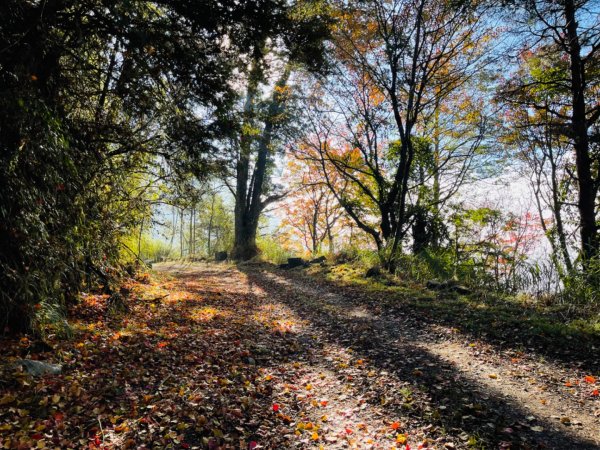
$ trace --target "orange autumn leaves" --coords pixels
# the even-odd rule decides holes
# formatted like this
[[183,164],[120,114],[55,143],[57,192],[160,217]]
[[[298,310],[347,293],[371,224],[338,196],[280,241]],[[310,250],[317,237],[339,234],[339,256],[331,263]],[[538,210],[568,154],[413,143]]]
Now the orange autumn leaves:
[[[595,376],[589,375],[585,375],[582,380],[584,384],[589,385],[596,385],[596,384],[598,380]],[[576,385],[581,385],[581,380],[577,380],[573,381],[569,380],[563,384],[567,387],[573,387]],[[591,391],[590,395],[594,397],[596,397],[600,396],[600,392],[599,389],[594,387],[595,388]]]

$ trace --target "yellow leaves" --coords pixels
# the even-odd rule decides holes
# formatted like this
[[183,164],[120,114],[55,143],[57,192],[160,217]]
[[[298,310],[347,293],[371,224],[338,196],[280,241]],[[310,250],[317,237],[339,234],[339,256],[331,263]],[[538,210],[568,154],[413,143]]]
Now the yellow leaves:
[[274,87],[274,91],[278,94],[282,96],[288,96],[291,90],[289,86],[281,86],[277,85]]
[[402,433],[396,435],[396,443],[402,445],[406,443],[408,438],[406,434],[402,434]]
[[256,127],[252,127],[251,125],[247,124],[243,124],[242,127],[242,134],[246,135],[247,136],[256,136],[260,135],[261,130],[260,129]]
[[307,391],[311,391],[313,387],[311,384],[307,384],[305,388],[306,388]]
[[488,377],[491,379],[497,379],[498,377],[498,375],[494,373],[490,373],[489,375],[488,373]]
[[311,438],[313,441],[317,441],[319,440],[319,436],[317,432],[316,431],[312,433]]

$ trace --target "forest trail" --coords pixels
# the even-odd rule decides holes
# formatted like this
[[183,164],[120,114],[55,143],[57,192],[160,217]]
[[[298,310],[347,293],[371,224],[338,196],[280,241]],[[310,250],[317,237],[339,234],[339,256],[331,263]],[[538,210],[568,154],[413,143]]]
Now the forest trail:
[[[455,329],[429,325],[412,311],[384,310],[364,292],[349,294],[296,271],[279,271],[268,266],[164,263],[156,266],[158,280],[143,276],[130,286],[129,313],[112,315],[106,308],[105,296],[88,294],[72,314],[73,336],[71,340],[50,339],[54,351],[34,354],[26,339],[0,342],[5,357],[0,365],[0,448],[179,449],[339,449],[343,448],[414,449],[526,448],[583,449],[600,448],[600,398],[589,394],[599,383],[579,370],[565,367],[519,350],[498,349],[463,335]],[[63,373],[34,379],[12,368],[11,362],[28,353],[27,357],[63,364]]]
[[268,425],[276,448],[322,445],[326,448],[379,448],[402,447],[405,440],[413,447],[464,448],[493,444],[491,448],[600,448],[600,403],[587,392],[595,386],[586,385],[584,374],[518,351],[499,353],[490,346],[469,340],[454,329],[440,327],[430,328],[411,314],[388,316],[362,299],[333,292],[331,286],[309,285],[306,278],[295,279],[292,272],[267,270],[249,264],[239,269],[195,266],[166,269],[184,278],[194,277],[205,290],[221,290],[224,295],[247,296],[255,304],[245,317],[232,319],[252,328],[257,320],[273,331],[251,344],[260,351],[251,353],[258,367],[271,374],[272,395],[280,421]]

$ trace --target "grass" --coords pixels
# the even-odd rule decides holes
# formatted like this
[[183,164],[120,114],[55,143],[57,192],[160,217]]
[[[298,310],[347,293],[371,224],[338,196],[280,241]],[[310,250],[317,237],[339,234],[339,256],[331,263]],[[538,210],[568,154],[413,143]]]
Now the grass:
[[307,273],[343,288],[358,289],[369,293],[369,298],[376,298],[379,305],[392,313],[396,310],[407,308],[429,321],[452,326],[461,331],[496,341],[542,347],[552,352],[585,353],[600,345],[600,311],[593,312],[574,309],[566,305],[545,305],[525,295],[507,295],[482,289],[477,290],[468,295],[460,295],[454,292],[429,290],[419,283],[410,280],[383,274],[377,277],[366,278],[364,267],[350,263],[328,267],[311,267]]

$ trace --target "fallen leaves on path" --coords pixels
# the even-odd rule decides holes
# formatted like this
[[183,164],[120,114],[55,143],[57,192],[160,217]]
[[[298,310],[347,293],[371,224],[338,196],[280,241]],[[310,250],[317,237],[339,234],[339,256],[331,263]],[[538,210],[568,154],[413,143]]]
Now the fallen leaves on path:
[[[2,342],[6,358],[0,368],[0,448],[30,449],[37,448],[140,449],[148,448],[197,449],[379,448],[403,450],[422,448],[469,448],[483,445],[480,436],[494,436],[496,446],[515,446],[529,431],[541,436],[546,428],[524,419],[516,422],[493,411],[484,399],[476,402],[468,386],[460,386],[452,366],[435,362],[417,347],[407,353],[416,335],[408,318],[396,332],[372,327],[373,312],[360,305],[341,305],[272,284],[262,274],[241,272],[226,266],[179,266],[170,269],[176,274],[130,284],[129,313],[116,317],[107,312],[105,296],[87,294],[73,311],[74,335],[70,341],[51,340],[55,350],[44,353],[28,353],[30,337]],[[63,373],[35,379],[12,366],[12,360],[24,356],[63,364]],[[595,388],[596,379],[591,375],[580,378],[589,388]],[[486,381],[500,383],[504,377],[491,372]]]

